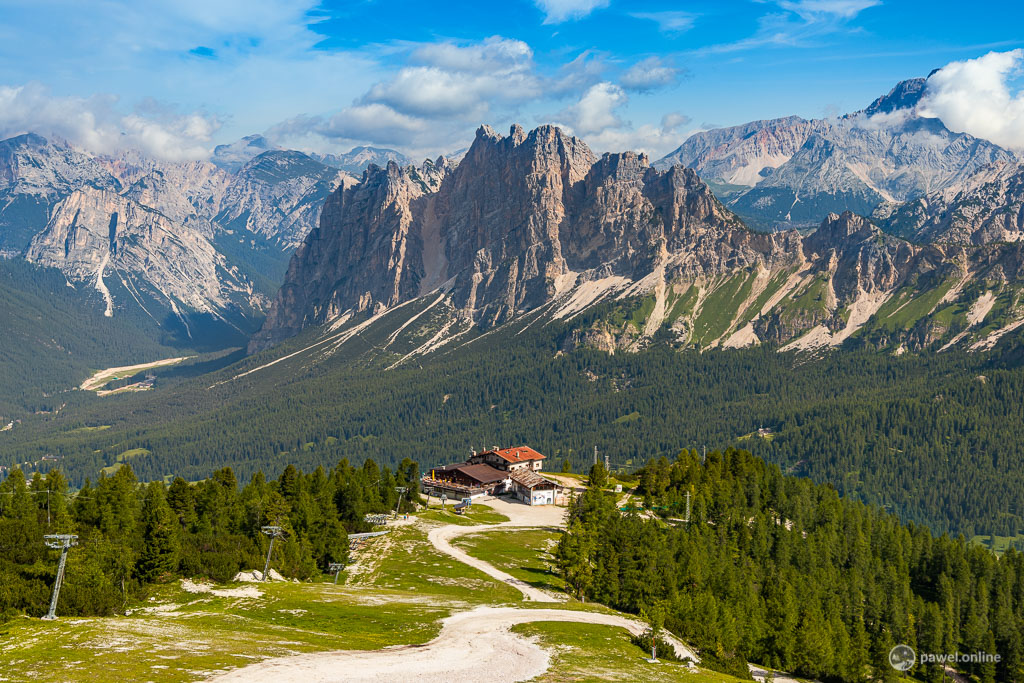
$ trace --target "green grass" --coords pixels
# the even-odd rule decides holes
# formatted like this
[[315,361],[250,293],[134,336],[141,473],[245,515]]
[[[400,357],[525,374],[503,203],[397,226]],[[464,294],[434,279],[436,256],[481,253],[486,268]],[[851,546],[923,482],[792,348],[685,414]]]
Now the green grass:
[[516,529],[487,531],[455,539],[454,544],[472,556],[482,560],[539,589],[551,591],[564,591],[565,585],[561,577],[557,575],[552,552],[560,536],[559,532],[542,529]]
[[631,312],[630,317],[628,322],[635,327],[636,331],[639,332],[643,330],[646,322],[653,311],[656,304],[656,296],[652,294],[642,298],[639,306]]
[[619,417],[614,420],[615,424],[626,424],[638,421],[641,417],[639,412],[635,411],[630,413]]
[[131,616],[99,618],[63,618],[51,623],[22,617],[0,628],[4,643],[0,679],[44,682],[73,680],[188,681],[270,657],[338,649],[377,649],[391,645],[427,642],[439,633],[439,622],[449,611],[410,599],[381,605],[365,601],[350,589],[325,583],[305,584],[282,583],[260,584],[261,598],[229,598],[187,593],[177,584],[160,587],[149,600],[135,606]]
[[494,524],[509,521],[508,517],[500,513],[495,512],[491,507],[484,504],[475,503],[460,515],[453,512],[453,506],[461,501],[451,500],[446,503],[443,510],[440,505],[431,505],[428,510],[417,515],[422,519],[449,524],[456,524],[466,526],[481,524]]
[[739,680],[723,674],[701,670],[691,674],[685,664],[663,661],[653,665],[645,661],[648,654],[631,642],[628,632],[624,629],[610,626],[561,622],[533,622],[513,627],[513,631],[524,636],[536,638],[553,653],[550,671],[532,680],[538,683],[551,683],[569,681],[642,681],[652,683],[686,681],[705,683],[729,683]]
[[430,600],[432,596],[467,605],[489,603],[519,603],[522,594],[516,589],[437,551],[427,540],[425,528],[399,527],[386,536],[372,539],[361,554],[366,565],[363,570],[353,574],[351,585],[389,590],[398,594],[408,595],[410,599]]
[[916,293],[908,287],[900,291],[891,299],[884,304],[875,315],[875,326],[888,331],[908,330],[921,319],[932,313],[956,282],[954,279],[947,279],[938,286],[924,292]]
[[723,336],[729,329],[740,304],[747,298],[752,290],[756,272],[751,271],[737,273],[718,286],[706,297],[694,322],[693,341],[703,346]]
[[765,288],[754,300],[741,315],[737,326],[741,327],[752,320],[758,315],[769,299],[777,293],[785,284],[793,271],[788,269],[780,271],[770,278]]
[[667,322],[670,324],[682,316],[692,314],[699,297],[699,289],[694,285],[690,285],[684,293],[677,296],[673,294],[669,294],[667,305],[668,311]]
[[1024,547],[1024,534],[1019,534],[1015,536],[997,536],[991,537],[987,535],[975,535],[970,539],[970,543],[980,545],[990,549],[999,554],[1006,552],[1009,548],[1015,544],[1018,549]]
[[97,426],[85,426],[71,430],[67,433],[72,434],[77,434],[88,433],[92,432],[103,431],[111,428],[111,425],[99,425]]
[[792,317],[808,311],[823,312],[827,310],[828,275],[817,275],[801,290],[794,294],[784,309]]

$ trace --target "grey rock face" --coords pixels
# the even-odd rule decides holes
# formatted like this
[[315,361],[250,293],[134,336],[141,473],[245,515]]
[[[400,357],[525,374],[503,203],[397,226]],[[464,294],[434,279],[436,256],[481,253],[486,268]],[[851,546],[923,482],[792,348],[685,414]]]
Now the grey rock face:
[[299,152],[289,151],[268,151],[257,156],[242,166],[223,191],[211,220],[222,229],[248,232],[279,243],[288,249],[297,245],[316,222],[324,200],[347,176]]
[[204,236],[125,196],[109,190],[87,188],[75,191],[57,205],[46,228],[34,238],[25,258],[33,262],[59,268],[70,278],[90,283],[108,299],[108,314],[113,314],[109,288],[117,282],[130,292],[137,293],[141,287],[152,299],[163,300],[177,314],[179,304],[191,311],[214,314],[237,305],[250,312],[262,306],[249,285],[232,269]]
[[[235,244],[246,245],[246,235],[272,246],[283,257],[316,224],[323,201],[342,181],[355,182],[344,174],[298,152],[266,151],[238,166],[235,174],[209,162],[170,163],[151,159],[130,150],[115,157],[100,157],[77,151],[65,143],[30,134],[0,142],[0,254],[25,256],[61,269],[71,279],[94,280],[102,255],[85,235],[102,235],[115,214],[123,235],[132,235],[133,255],[111,250],[111,267],[130,272],[166,306],[168,297],[198,312],[208,312],[220,306],[265,308],[265,298],[247,293],[252,287],[235,267],[249,268],[244,247],[237,247],[229,259],[212,246],[223,233],[235,233]],[[72,227],[79,238],[68,240],[63,250],[52,248],[55,235]],[[114,308],[138,304],[124,291],[114,292]],[[159,239],[142,239],[143,226],[156,226],[165,234]],[[195,280],[189,285],[173,272],[185,262]],[[250,138],[245,147],[247,153],[267,147],[265,139]],[[96,200],[93,191],[102,191],[103,202]],[[71,208],[84,210],[76,220]],[[222,149],[219,155],[221,163],[228,152]]]
[[926,78],[905,81],[861,111],[840,118],[809,121],[792,117],[703,132],[688,139],[680,148],[655,164],[660,167],[676,163],[692,166],[705,180],[728,185],[719,189],[730,207],[755,226],[770,229],[816,226],[827,214],[848,211],[867,214],[882,202],[901,202],[962,185],[989,164],[1014,162],[1014,154],[989,142],[947,129],[938,119],[920,117],[915,108],[927,89]]
[[371,166],[357,186],[337,190],[325,205],[320,224],[297,251],[263,330],[251,346],[260,349],[310,326],[329,322],[347,314],[383,310],[443,288],[462,319],[489,328],[543,305],[575,286],[605,278],[639,279],[659,270],[663,277],[709,275],[770,260],[792,261],[799,246],[796,235],[763,235],[749,232],[713,195],[692,170],[676,167],[664,172],[649,167],[647,157],[629,152],[596,158],[583,142],[547,125],[527,133],[515,125],[507,138],[484,126],[459,166],[445,169],[436,190],[415,180],[425,169]]
[[412,161],[396,150],[363,146],[359,146],[343,154],[311,154],[310,156],[324,164],[351,174],[360,174],[371,164],[383,167],[392,161],[401,166],[409,165]]
[[878,207],[871,217],[887,231],[912,241],[978,245],[1002,242],[1017,242],[1024,238],[1024,165],[1008,163],[997,163],[983,169],[958,187],[936,192],[906,203],[884,203]]

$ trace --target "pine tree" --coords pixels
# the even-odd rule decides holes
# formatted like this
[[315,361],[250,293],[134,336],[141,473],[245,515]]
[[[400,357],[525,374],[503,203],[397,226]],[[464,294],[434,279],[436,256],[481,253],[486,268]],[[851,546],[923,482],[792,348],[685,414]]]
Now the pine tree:
[[142,548],[137,561],[137,572],[142,580],[151,582],[176,571],[179,563],[180,545],[179,535],[180,523],[166,500],[163,484],[159,482],[152,482],[146,488],[141,514],[142,538]]

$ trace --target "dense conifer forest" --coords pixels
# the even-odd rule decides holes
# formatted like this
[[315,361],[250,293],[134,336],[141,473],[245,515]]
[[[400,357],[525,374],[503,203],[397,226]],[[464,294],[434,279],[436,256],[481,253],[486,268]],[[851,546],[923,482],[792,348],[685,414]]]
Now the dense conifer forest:
[[[745,679],[747,659],[821,681],[898,680],[900,674],[889,665],[888,654],[895,644],[908,644],[919,653],[998,653],[1002,661],[965,664],[958,668],[982,682],[1024,680],[1024,555],[1011,549],[1001,557],[960,537],[936,536],[920,525],[905,525],[885,511],[840,497],[833,487],[790,476],[741,450],[711,451],[703,465],[697,450],[684,450],[675,460],[660,459],[639,470],[639,490],[656,517],[616,509],[615,496],[593,485],[571,505],[568,527],[557,548],[558,563],[571,590],[578,596],[651,618],[699,648],[703,663]],[[938,663],[914,669],[916,678],[937,683],[944,678]],[[684,523],[687,491],[691,497],[690,523]]]
[[1024,355],[1014,342],[990,354],[951,352],[894,357],[871,350],[846,349],[816,357],[778,352],[770,347],[701,353],[675,350],[661,343],[639,352],[610,354],[586,349],[565,350],[568,329],[551,326],[479,341],[388,369],[394,359],[372,355],[374,339],[358,337],[329,357],[297,357],[236,378],[239,374],[283,357],[315,338],[311,335],[218,369],[237,355],[159,371],[155,391],[102,398],[71,391],[61,414],[36,416],[0,435],[0,464],[29,463],[26,470],[60,465],[74,487],[121,462],[129,462],[143,481],[178,475],[190,480],[205,477],[212,468],[229,466],[244,480],[260,469],[294,463],[308,471],[346,458],[357,464],[369,457],[394,468],[406,456],[429,466],[461,459],[474,447],[528,443],[558,463],[567,458],[577,469],[589,464],[595,445],[621,471],[696,444],[729,444],[746,449],[793,474],[832,484],[842,495],[882,506],[906,520],[928,525],[933,531],[1014,537],[1024,529]]
[[[144,595],[148,585],[173,580],[180,576],[229,581],[241,570],[263,569],[269,538],[259,531],[264,524],[282,526],[286,538],[275,544],[271,566],[288,578],[308,579],[328,570],[330,562],[345,562],[348,552],[347,533],[369,530],[364,515],[396,510],[399,485],[418,491],[418,464],[403,459],[394,471],[368,460],[356,468],[343,460],[332,468],[304,473],[289,464],[275,480],[268,480],[258,471],[242,488],[230,467],[221,468],[197,484],[176,477],[168,486],[161,482],[140,483],[129,465],[70,494],[65,477],[58,468],[27,480],[18,468],[0,486],[0,622],[22,612],[39,617],[47,612],[58,553],[43,544],[43,534],[77,533],[79,544],[70,551],[58,608],[60,615],[109,615],[123,612],[127,599]],[[412,510],[417,495],[402,499],[402,511]]]

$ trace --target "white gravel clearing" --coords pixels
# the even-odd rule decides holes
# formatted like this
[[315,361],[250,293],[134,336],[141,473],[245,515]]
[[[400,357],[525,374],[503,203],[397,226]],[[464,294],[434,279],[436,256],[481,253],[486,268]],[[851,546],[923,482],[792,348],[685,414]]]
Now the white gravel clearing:
[[[510,683],[529,680],[546,672],[550,665],[550,655],[537,644],[509,630],[517,624],[541,621],[587,623],[625,628],[632,634],[642,633],[646,627],[641,622],[617,615],[557,609],[531,609],[480,607],[471,611],[459,613],[445,619],[439,636],[427,644],[398,647],[375,651],[345,651],[280,658],[242,668],[210,679],[217,682],[274,683],[325,683],[332,682],[371,683],[435,683],[439,681],[459,681],[463,683]],[[673,642],[678,655],[696,660],[695,655],[679,642]]]
[[247,598],[256,599],[262,597],[262,593],[254,586],[244,586],[236,588],[226,589],[215,589],[211,585],[203,583],[196,583],[189,579],[182,579],[182,589],[189,593],[207,593],[219,597]]

